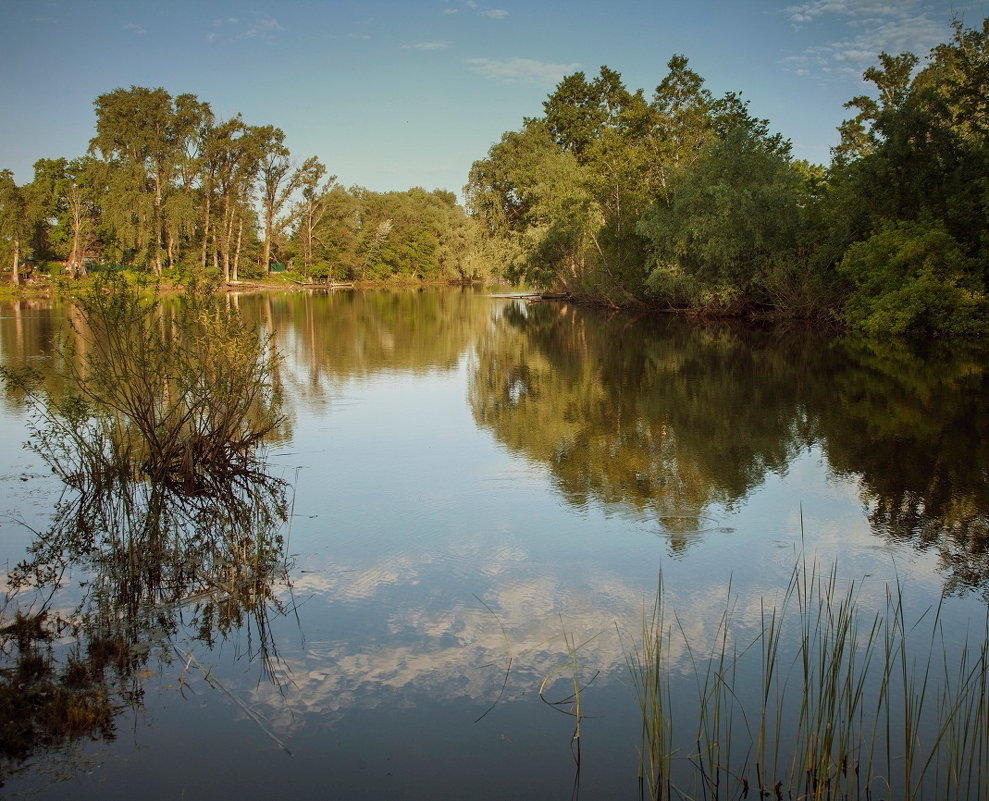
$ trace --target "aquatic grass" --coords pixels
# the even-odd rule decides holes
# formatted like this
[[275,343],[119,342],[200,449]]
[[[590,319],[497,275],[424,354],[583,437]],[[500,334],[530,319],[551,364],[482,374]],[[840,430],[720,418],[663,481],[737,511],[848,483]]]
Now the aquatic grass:
[[[628,671],[639,706],[641,725],[639,781],[641,796],[654,800],[743,798],[810,799],[989,799],[989,614],[977,642],[968,641],[952,652],[942,628],[943,601],[912,619],[899,579],[889,586],[878,608],[861,599],[861,583],[840,578],[837,562],[824,571],[816,560],[800,556],[776,601],[760,598],[754,633],[747,634],[733,619],[737,604],[731,585],[710,646],[693,642],[676,609],[669,609],[661,576],[651,611],[644,613],[638,637],[621,639]],[[694,689],[688,704],[681,693],[681,683]],[[673,665],[674,644],[684,657]]]
[[[543,676],[538,691],[539,699],[549,706],[574,718],[574,728],[571,741],[579,745],[583,717],[582,706],[582,693],[586,687],[593,683],[599,674],[595,672],[590,679],[583,681],[582,674],[587,668],[578,657],[579,651],[599,636],[600,631],[578,644],[573,634],[563,627],[562,636],[566,650],[567,660],[564,665],[551,669]],[[562,677],[570,687],[570,692],[561,698],[554,700],[549,698],[548,691],[555,681]],[[579,759],[579,746],[574,756]]]
[[695,752],[689,758],[696,769],[694,778],[699,782],[702,799],[720,797],[722,776],[727,776],[737,783],[738,777],[731,774],[729,768],[733,763],[732,751],[735,705],[732,697],[735,678],[735,669],[739,656],[736,650],[729,652],[730,634],[730,620],[734,604],[730,580],[726,594],[726,607],[719,620],[714,637],[710,658],[702,658],[690,643],[680,615],[674,610],[677,627],[685,646],[700,704]]
[[[538,690],[540,700],[555,710],[573,718],[574,726],[571,736],[571,752],[574,762],[574,777],[571,796],[574,800],[579,797],[581,772],[581,744],[582,724],[584,716],[582,698],[584,690],[594,682],[599,675],[597,671],[585,682],[582,674],[587,668],[578,657],[579,651],[599,636],[601,631],[578,644],[574,635],[563,626],[562,635],[568,659],[564,665],[553,668],[544,675]],[[570,687],[570,692],[561,698],[553,700],[548,695],[549,688],[561,677]]]
[[[474,720],[474,723],[478,723],[492,711],[498,704],[501,700],[504,694],[514,662],[514,654],[512,653],[511,642],[502,620],[488,604],[475,593],[474,598],[493,616],[498,623],[503,641],[505,646],[507,661],[504,678],[500,689],[498,695],[492,703],[479,717]],[[479,666],[483,668],[494,666],[494,662]]]
[[672,797],[673,721],[670,711],[672,706],[668,666],[673,626],[667,625],[663,578],[661,573],[653,604],[650,610],[643,608],[639,637],[626,644],[620,628],[618,634],[622,641],[626,664],[639,707],[642,728],[640,738],[638,780],[640,797],[656,801]]

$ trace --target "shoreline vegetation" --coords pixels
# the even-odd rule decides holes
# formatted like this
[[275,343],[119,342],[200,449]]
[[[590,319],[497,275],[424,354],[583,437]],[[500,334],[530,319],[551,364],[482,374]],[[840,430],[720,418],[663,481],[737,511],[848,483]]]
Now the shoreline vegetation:
[[776,598],[759,598],[755,623],[747,630],[739,598],[729,585],[717,629],[707,645],[689,632],[667,593],[661,576],[652,607],[644,607],[640,630],[619,634],[642,725],[639,753],[640,798],[658,801],[681,798],[922,799],[983,799],[989,797],[989,728],[989,617],[959,643],[950,643],[941,625],[943,600],[916,615],[908,611],[901,580],[886,584],[883,600],[864,598],[865,581],[842,578],[837,563],[829,567],[798,551],[789,581]]
[[872,93],[851,98],[828,166],[793,159],[790,142],[751,112],[739,92],[714,96],[683,55],[674,55],[653,94],[626,88],[619,73],[603,65],[595,77],[578,72],[564,78],[543,103],[543,114],[506,133],[470,168],[462,206],[453,192],[419,188],[385,193],[340,185],[316,156],[293,163],[281,128],[216,117],[209,104],[194,96],[135,86],[115,89],[95,99],[95,134],[82,158],[39,158],[31,181],[19,186],[10,170],[0,170],[0,264],[10,285],[19,286],[44,273],[55,284],[77,281],[99,266],[116,265],[168,286],[197,281],[267,284],[281,274],[304,284],[476,283],[502,279],[617,309],[659,310],[707,316],[825,321],[874,337],[981,339],[989,335],[989,21],[971,29],[955,18],[951,38],[925,56],[881,53],[863,76]]

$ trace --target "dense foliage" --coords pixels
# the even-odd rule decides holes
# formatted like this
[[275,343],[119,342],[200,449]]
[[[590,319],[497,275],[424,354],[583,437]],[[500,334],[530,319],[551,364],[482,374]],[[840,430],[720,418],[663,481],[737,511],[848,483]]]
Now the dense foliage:
[[683,56],[674,56],[652,96],[625,88],[620,75],[604,66],[594,79],[578,72],[565,78],[544,103],[544,116],[526,120],[521,130],[506,133],[471,170],[466,192],[469,208],[508,257],[511,274],[619,305],[642,303],[719,313],[835,318],[871,334],[980,335],[989,324],[986,286],[989,244],[989,22],[976,30],[955,22],[952,41],[936,46],[923,64],[914,54],[882,55],[863,77],[875,87],[875,96],[858,96],[845,105],[857,113],[840,127],[841,140],[828,167],[793,160],[788,142],[751,114],[737,93],[714,97]]
[[543,115],[504,135],[471,169],[465,191],[469,215],[443,190],[378,193],[339,185],[315,156],[294,166],[280,129],[215,118],[208,104],[189,94],[172,97],[164,89],[120,88],[96,98],[96,130],[86,155],[77,159],[40,159],[32,182],[18,187],[10,170],[0,171],[0,260],[18,283],[25,262],[60,261],[72,276],[84,275],[89,264],[121,264],[160,274],[205,273],[226,281],[266,274],[275,265],[289,265],[300,281],[405,279],[471,281],[494,272],[535,285],[560,289],[617,306],[641,304],[710,313],[826,318],[871,335],[980,336],[989,331],[989,28],[989,19],[976,29],[955,22],[953,36],[926,56],[881,53],[864,75],[875,91],[852,99],[829,166],[794,160],[789,142],[750,112],[738,93],[715,97],[682,55],[674,55],[653,94],[626,89],[620,74],[606,67],[591,79],[581,72],[565,77],[544,103]]
[[381,194],[359,187],[343,188],[315,156],[295,165],[279,128],[246,124],[240,116],[218,121],[208,104],[188,93],[172,97],[167,91],[134,86],[100,95],[95,101],[96,127],[86,155],[76,159],[39,159],[31,182],[18,187],[10,170],[0,171],[0,255],[15,284],[39,263],[56,262],[70,277],[84,276],[93,264],[114,264],[183,279],[193,272],[230,281],[267,274],[274,264],[291,266],[301,280],[385,278],[396,276],[441,280],[470,280],[487,272],[489,262],[476,259],[476,227],[450,192],[417,189]]

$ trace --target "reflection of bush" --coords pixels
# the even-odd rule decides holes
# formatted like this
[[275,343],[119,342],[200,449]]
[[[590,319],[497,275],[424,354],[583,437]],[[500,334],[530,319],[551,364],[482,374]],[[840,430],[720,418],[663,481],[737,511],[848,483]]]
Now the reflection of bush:
[[[288,580],[283,542],[278,530],[286,515],[284,485],[273,480],[257,481],[223,497],[183,497],[163,489],[129,483],[126,494],[105,494],[95,499],[77,493],[59,503],[52,528],[37,537],[27,557],[7,578],[17,593],[51,597],[69,567],[86,575],[86,594],[75,609],[62,615],[15,612],[15,620],[0,631],[0,714],[6,721],[0,751],[0,778],[7,765],[21,763],[34,751],[85,737],[112,738],[116,714],[141,702],[141,681],[152,660],[171,661],[171,639],[181,627],[208,646],[243,629],[250,629],[262,670],[270,673],[269,661],[275,657],[269,633],[268,617],[285,611],[275,592]],[[71,646],[57,646],[55,639],[71,636]],[[7,603],[13,609],[20,595],[16,593]]]
[[2,785],[14,766],[23,762],[35,751],[62,745],[81,739],[113,739],[115,735],[115,718],[123,709],[141,705],[142,692],[132,676],[147,663],[149,650],[116,635],[92,633],[59,652],[54,642],[70,624],[67,620],[43,611],[32,615],[16,614],[14,621],[0,630],[0,779]]

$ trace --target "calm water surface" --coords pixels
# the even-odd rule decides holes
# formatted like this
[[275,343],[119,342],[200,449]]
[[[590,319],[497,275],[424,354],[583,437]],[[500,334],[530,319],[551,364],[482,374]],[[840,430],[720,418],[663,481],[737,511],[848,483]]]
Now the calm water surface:
[[[570,798],[575,784],[573,680],[581,687],[579,798],[635,798],[640,723],[621,645],[637,634],[661,572],[669,604],[694,647],[709,648],[728,603],[738,643],[754,635],[762,606],[778,600],[799,554],[817,558],[843,582],[856,580],[863,605],[880,606],[897,580],[915,617],[945,596],[941,614],[949,647],[984,627],[989,579],[989,467],[986,362],[977,358],[921,358],[890,348],[841,344],[804,330],[758,330],[631,317],[461,292],[355,293],[239,296],[230,301],[276,335],[288,420],[270,450],[271,471],[291,483],[291,516],[283,528],[290,568],[265,602],[237,611],[195,595],[127,622],[137,647],[126,660],[103,659],[102,691],[113,708],[112,726],[3,753],[4,793],[51,799],[308,798]],[[0,560],[13,567],[49,523],[62,489],[24,442],[26,410],[9,392],[0,402]],[[32,363],[57,387],[49,344],[71,310],[24,302],[0,306],[0,354],[5,365]],[[74,566],[51,604],[68,615],[97,583],[91,567]],[[689,653],[674,642],[670,669],[689,678]],[[57,658],[69,659],[75,637],[66,629],[52,647]],[[3,610],[6,622],[26,600],[21,594]]]

